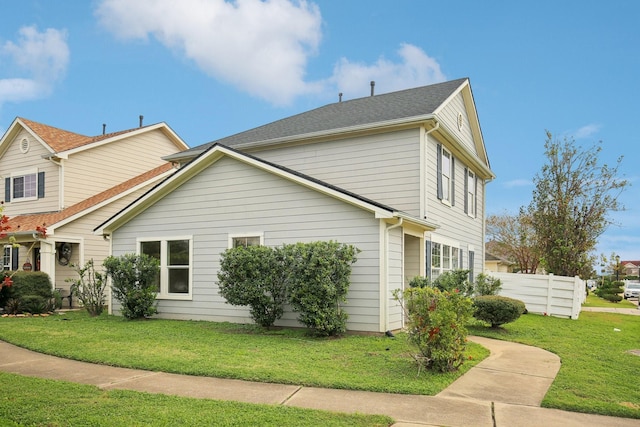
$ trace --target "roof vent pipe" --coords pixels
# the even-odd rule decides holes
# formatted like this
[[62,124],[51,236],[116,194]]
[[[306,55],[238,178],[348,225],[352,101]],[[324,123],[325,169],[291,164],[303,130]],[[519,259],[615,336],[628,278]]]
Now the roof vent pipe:
[[139,118],[139,127],[142,127],[143,125],[143,120],[144,116],[142,115],[140,115]]
[[374,96],[374,93],[375,81],[371,81],[370,83],[371,87],[371,96]]
[[342,98],[343,94],[341,91],[339,94],[339,102],[342,102]]
[[103,128],[102,133],[104,136],[106,132],[106,124],[103,123],[102,128]]

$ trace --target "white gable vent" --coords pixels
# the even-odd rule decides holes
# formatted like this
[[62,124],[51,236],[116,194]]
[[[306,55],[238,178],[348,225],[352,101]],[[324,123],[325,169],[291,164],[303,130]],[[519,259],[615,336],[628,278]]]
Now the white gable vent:
[[461,131],[463,127],[464,121],[463,122],[463,117],[462,113],[459,113],[457,118],[457,122],[458,130]]
[[20,151],[23,153],[27,153],[29,150],[30,145],[28,140],[27,138],[23,138],[20,145]]

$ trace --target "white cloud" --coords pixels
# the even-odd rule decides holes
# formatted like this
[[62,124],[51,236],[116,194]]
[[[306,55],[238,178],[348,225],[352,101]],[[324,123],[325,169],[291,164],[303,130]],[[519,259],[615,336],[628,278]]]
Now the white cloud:
[[[330,93],[342,91],[349,98],[363,96],[370,90],[369,81],[377,80],[376,94],[443,81],[445,77],[436,61],[419,48],[409,44],[402,44],[398,51],[399,64],[380,57],[375,64],[370,65],[352,62],[345,58],[340,59],[333,71],[333,75],[318,81],[305,81],[309,58],[316,54],[322,38],[322,17],[317,5],[309,1],[281,0],[102,0],[95,13],[103,26],[123,40],[133,39],[146,40],[153,37],[165,46],[195,62],[202,71],[215,78],[232,84],[241,90],[277,105],[288,105],[298,96],[313,93]],[[361,88],[362,92],[354,93],[355,88]]]
[[103,25],[119,37],[125,39],[146,39],[151,35],[168,48],[178,51],[196,63],[200,69],[212,76],[229,82],[251,94],[268,100],[275,104],[288,104],[295,96],[317,90],[317,84],[305,82],[304,77],[309,56],[315,53],[321,38],[321,16],[317,5],[305,1],[293,2],[286,0],[239,0],[232,2],[221,0],[119,0],[104,0],[99,6],[96,13]]
[[26,26],[19,29],[19,38],[17,42],[8,41],[0,46],[0,55],[9,57],[8,63],[14,66],[6,68],[15,69],[25,73],[25,76],[0,78],[0,106],[4,103],[9,101],[16,102],[35,99],[48,95],[51,91],[54,83],[64,76],[68,65],[70,53],[66,41],[66,30],[48,29],[40,33],[35,26]]
[[440,82],[447,79],[441,70],[439,63],[434,59],[428,56],[422,49],[410,44],[402,44],[398,51],[401,62],[397,63],[388,60],[382,57],[373,65],[351,62],[347,58],[342,58],[335,67],[332,79],[339,91],[344,93],[349,99],[367,95],[370,91],[369,81],[376,81],[375,93],[390,92],[398,90]]
[[595,134],[600,130],[602,126],[598,124],[590,124],[580,128],[576,131],[574,135],[575,139],[580,139],[587,138]]

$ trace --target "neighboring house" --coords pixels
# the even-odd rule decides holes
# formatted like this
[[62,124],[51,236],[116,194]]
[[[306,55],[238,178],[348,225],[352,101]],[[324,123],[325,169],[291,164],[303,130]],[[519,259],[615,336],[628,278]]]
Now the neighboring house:
[[620,274],[626,276],[640,276],[640,261],[620,261],[621,268],[620,270]]
[[504,258],[499,257],[492,254],[488,252],[485,252],[485,258],[484,267],[485,271],[490,272],[497,272],[512,273],[514,269],[515,263]]
[[[152,186],[175,171],[171,163],[160,158],[189,147],[164,123],[92,137],[77,134],[21,118],[16,118],[0,141],[0,174],[4,188],[4,214],[10,218],[8,235],[0,241],[4,245],[3,270],[39,270],[48,273],[55,287],[64,289],[67,294],[70,285],[65,279],[78,277],[72,265],[82,265],[92,258],[98,267],[109,253],[109,242],[92,232],[95,227],[144,193]],[[36,232],[38,227],[45,227],[47,232],[44,238]],[[14,237],[20,247],[9,245],[9,237]]]
[[[422,274],[433,277],[458,268],[470,269],[472,277],[484,269],[485,183],[495,177],[490,168],[468,78],[438,84],[331,104],[164,158],[182,164],[180,170],[97,228],[96,233],[111,239],[113,254],[148,253],[161,259],[161,279],[158,306],[160,317],[240,322],[251,322],[248,310],[226,304],[218,291],[217,278],[221,252],[233,246],[258,244],[272,246],[288,243],[330,240],[356,245],[361,251],[353,268],[346,308],[349,330],[382,331],[402,328],[404,317],[391,292],[404,287],[411,278]],[[288,311],[278,325],[298,326],[295,313]]]

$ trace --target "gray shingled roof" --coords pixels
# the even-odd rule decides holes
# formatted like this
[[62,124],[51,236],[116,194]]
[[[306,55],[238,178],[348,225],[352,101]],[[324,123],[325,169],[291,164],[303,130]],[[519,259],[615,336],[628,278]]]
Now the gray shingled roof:
[[289,137],[358,126],[432,114],[467,78],[463,78],[441,83],[389,93],[329,104],[322,107],[292,116],[246,131],[198,146],[169,157],[183,157],[191,155],[196,155],[217,143],[229,147],[233,147],[241,144]]

